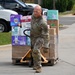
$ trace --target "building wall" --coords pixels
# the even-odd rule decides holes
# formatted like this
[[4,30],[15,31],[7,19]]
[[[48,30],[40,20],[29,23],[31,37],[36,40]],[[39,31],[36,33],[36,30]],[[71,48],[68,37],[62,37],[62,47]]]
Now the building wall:
[[41,6],[42,0],[21,0],[27,3],[33,3],[40,4]]
[[42,0],[38,0],[38,4],[41,5],[42,4]]

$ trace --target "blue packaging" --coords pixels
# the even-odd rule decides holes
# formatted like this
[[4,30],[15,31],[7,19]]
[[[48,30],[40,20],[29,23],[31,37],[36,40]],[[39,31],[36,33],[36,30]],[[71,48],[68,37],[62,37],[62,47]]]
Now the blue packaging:
[[58,20],[58,10],[48,10],[47,13],[47,20]]
[[21,24],[21,15],[16,15],[12,14],[10,17],[10,25],[13,26],[17,26]]
[[29,37],[26,37],[26,45],[31,46],[31,41]]

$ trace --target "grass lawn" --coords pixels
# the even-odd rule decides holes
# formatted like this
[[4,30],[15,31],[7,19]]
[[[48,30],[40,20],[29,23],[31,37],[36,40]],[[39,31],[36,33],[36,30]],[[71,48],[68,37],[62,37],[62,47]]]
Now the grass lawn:
[[11,32],[8,32],[4,33],[0,33],[0,45],[1,45],[11,44]]
[[70,11],[66,11],[64,12],[60,12],[59,15],[63,15],[72,14],[74,12]]
[[75,14],[75,3],[74,5],[71,11],[72,11],[72,14]]

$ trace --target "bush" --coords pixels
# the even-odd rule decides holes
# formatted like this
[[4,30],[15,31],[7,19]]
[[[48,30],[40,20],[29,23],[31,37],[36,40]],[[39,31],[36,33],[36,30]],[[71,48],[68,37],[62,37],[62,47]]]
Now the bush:
[[[59,12],[64,12],[68,10],[71,10],[73,7],[75,0],[55,0],[56,2],[55,3],[55,7],[58,11],[59,9]],[[50,9],[53,9],[53,2],[54,0],[42,0],[43,2],[42,3],[42,7]]]
[[72,9],[74,5],[74,1],[72,0],[68,0],[68,3],[67,10],[71,10]]
[[43,8],[53,9],[53,0],[43,0],[42,5]]
[[56,9],[60,11],[58,12],[63,12],[67,10],[68,0],[57,0],[56,3]]

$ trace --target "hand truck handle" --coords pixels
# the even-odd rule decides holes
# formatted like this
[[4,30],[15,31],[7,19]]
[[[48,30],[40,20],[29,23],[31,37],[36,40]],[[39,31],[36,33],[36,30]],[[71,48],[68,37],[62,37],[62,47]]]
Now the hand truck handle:
[[26,35],[26,31],[30,31],[30,29],[26,29],[23,31],[24,35],[25,35],[29,37],[31,36],[27,34]]

